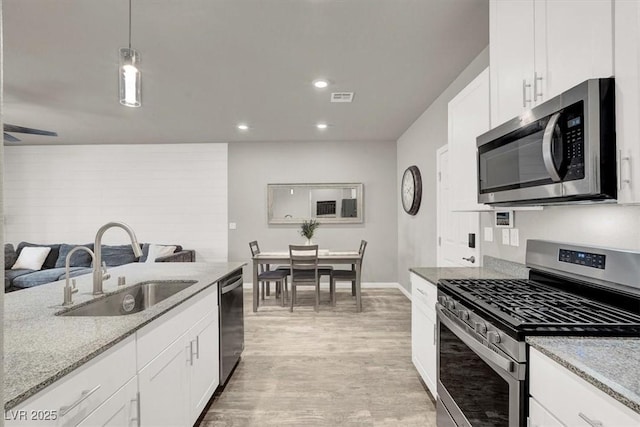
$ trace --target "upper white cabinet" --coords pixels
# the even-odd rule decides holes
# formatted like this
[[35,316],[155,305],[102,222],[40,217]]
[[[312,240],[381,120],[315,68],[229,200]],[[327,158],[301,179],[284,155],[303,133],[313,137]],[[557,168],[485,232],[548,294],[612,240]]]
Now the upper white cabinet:
[[618,202],[626,204],[635,203],[640,203],[640,2],[625,0],[615,1],[615,48],[616,110],[616,128],[618,151],[618,178]]
[[490,54],[491,76],[491,126],[495,127],[519,115],[524,111],[553,97],[589,78],[608,77],[613,76],[613,5],[611,0],[590,0],[586,1],[566,0],[490,0]]
[[454,98],[448,103],[448,128],[449,164],[451,211],[470,211],[489,210],[489,206],[478,203],[477,176],[477,136],[488,131],[490,127],[489,69],[485,69]]

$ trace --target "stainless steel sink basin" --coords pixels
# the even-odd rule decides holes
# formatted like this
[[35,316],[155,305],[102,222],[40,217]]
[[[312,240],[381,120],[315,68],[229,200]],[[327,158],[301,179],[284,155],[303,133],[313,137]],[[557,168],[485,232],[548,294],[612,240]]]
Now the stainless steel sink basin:
[[118,316],[136,313],[144,310],[188,287],[196,283],[196,281],[188,281],[150,281],[142,282],[128,288],[87,303],[58,314],[62,316]]

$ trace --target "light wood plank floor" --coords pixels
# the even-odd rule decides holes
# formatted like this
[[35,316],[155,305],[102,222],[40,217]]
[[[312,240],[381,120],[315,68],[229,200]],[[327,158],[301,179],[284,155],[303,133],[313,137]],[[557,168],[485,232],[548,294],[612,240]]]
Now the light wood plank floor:
[[268,297],[257,313],[251,312],[251,293],[245,289],[245,350],[241,361],[223,392],[216,397],[201,423],[202,427],[231,426],[435,426],[435,408],[411,361],[411,303],[398,289],[363,289],[363,313],[355,313],[355,300],[348,289],[338,289],[336,308],[330,307],[328,291],[323,290],[319,314],[313,311],[313,291],[299,288],[299,305],[292,312],[275,304],[274,296]]

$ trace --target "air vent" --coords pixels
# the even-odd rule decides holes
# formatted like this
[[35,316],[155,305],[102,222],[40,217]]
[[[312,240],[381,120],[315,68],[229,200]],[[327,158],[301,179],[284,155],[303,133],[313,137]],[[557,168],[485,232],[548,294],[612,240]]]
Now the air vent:
[[354,96],[354,92],[333,92],[335,93],[331,93],[331,102],[334,103],[351,103],[353,100]]

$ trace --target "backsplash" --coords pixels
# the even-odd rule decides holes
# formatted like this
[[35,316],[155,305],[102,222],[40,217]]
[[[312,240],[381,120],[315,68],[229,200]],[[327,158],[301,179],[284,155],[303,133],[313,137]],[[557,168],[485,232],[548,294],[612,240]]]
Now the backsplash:
[[488,256],[525,264],[526,239],[539,239],[598,246],[626,249],[640,250],[640,206],[629,206],[595,204],[591,205],[556,206],[546,207],[540,211],[515,211],[515,226],[519,231],[519,239],[520,245],[516,247],[502,244],[501,229],[493,228],[493,242],[484,241],[484,227],[493,227],[494,213],[481,213],[481,222],[480,237],[482,254]]

